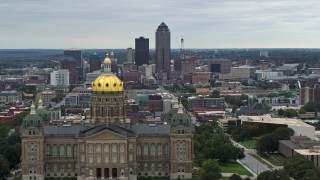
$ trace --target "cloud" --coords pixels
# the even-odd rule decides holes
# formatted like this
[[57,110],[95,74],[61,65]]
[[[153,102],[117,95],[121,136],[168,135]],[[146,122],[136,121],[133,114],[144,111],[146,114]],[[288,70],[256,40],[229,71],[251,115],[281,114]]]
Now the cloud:
[[163,21],[170,27],[172,41],[172,47],[179,47],[180,38],[185,38],[185,47],[194,48],[255,47],[317,47],[320,39],[318,31],[320,24],[320,18],[318,14],[320,7],[320,2],[313,0],[304,1],[296,0],[223,0],[203,0],[199,1],[193,0],[120,0],[116,1],[94,0],[87,1],[83,0],[11,0],[0,3],[0,37],[1,41],[0,48],[65,48],[72,47],[95,48],[125,48],[130,46],[134,47],[134,38],[144,36],[150,38],[150,47],[154,47],[154,37],[157,26]]

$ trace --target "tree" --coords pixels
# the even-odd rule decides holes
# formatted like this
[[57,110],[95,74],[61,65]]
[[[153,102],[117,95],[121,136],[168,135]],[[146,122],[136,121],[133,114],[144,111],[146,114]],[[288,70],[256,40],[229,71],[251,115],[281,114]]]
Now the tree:
[[242,81],[241,84],[244,86],[249,86],[249,84],[247,80],[246,81]]
[[296,85],[294,84],[290,84],[289,87],[290,90],[295,90],[296,89]]
[[303,179],[306,180],[318,180],[320,176],[320,168],[318,167],[311,169],[306,171],[305,175]]
[[4,178],[8,176],[10,168],[9,166],[9,162],[1,153],[0,155],[0,177]]
[[217,180],[222,178],[221,171],[218,165],[218,164],[215,160],[209,159],[205,161],[202,164],[200,171],[200,176],[202,180]]
[[292,109],[286,109],[284,112],[283,116],[290,118],[298,116],[298,112],[296,110]]
[[261,173],[257,178],[257,180],[290,180],[290,177],[289,176],[285,171],[281,170],[276,170],[272,171],[266,171]]
[[314,166],[313,162],[301,156],[295,156],[288,160],[287,161],[284,166],[284,171],[287,172],[289,176],[295,179],[303,179],[306,173],[306,171],[311,169],[315,167]]
[[61,112],[61,116],[65,116],[66,114],[66,110],[64,105],[62,105],[61,107],[60,105]]
[[265,134],[267,135],[263,135],[262,138],[259,139],[256,144],[257,150],[257,151],[261,153],[268,152],[268,153],[277,151],[278,149],[278,140],[276,135],[272,134]]
[[229,179],[230,180],[242,180],[242,179],[238,174],[234,174],[230,176]]
[[283,109],[279,109],[277,112],[279,117],[280,115],[281,117],[284,116],[284,110]]
[[275,134],[277,138],[279,140],[286,140],[290,139],[290,138],[294,133],[294,131],[290,128],[286,127],[282,127],[277,129],[273,132],[274,136]]
[[215,90],[211,93],[210,98],[220,98],[220,91],[219,90]]
[[28,111],[25,111],[18,114],[16,118],[15,125],[22,125],[23,121],[23,119],[30,113],[29,109]]

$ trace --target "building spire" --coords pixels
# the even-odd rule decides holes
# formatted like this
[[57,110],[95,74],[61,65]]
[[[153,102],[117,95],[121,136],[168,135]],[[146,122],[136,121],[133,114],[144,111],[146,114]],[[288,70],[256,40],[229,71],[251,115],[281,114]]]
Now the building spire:
[[30,107],[31,109],[30,114],[36,114],[35,107],[35,105],[33,101]]
[[104,60],[103,65],[103,73],[106,74],[111,73],[111,58],[110,60],[109,55],[107,52],[106,57]]

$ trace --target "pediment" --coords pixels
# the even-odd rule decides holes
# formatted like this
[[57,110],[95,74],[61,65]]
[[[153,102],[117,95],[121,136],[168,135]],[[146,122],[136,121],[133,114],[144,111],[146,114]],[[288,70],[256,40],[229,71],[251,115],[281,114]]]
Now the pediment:
[[86,138],[88,140],[117,140],[117,139],[121,140],[126,139],[126,136],[125,136],[121,134],[119,134],[108,129],[105,129],[101,131],[91,135]]

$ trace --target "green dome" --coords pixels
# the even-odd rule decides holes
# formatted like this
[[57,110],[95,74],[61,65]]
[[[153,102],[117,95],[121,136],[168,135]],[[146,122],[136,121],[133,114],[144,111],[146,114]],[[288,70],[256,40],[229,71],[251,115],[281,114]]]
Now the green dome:
[[37,114],[29,114],[24,118],[23,122],[24,126],[33,126],[38,127],[42,126],[42,118]]
[[35,106],[32,102],[31,108],[30,106],[31,109],[30,114],[27,115],[23,120],[23,126],[28,127],[26,126],[30,126],[41,127],[42,125],[42,120],[41,116],[38,115],[35,110]]
[[183,112],[182,107],[179,107],[179,109],[173,109],[169,111],[169,117],[170,125],[175,126],[183,125],[185,126],[189,126],[190,124],[190,118],[187,113]]
[[42,119],[47,120],[48,118],[48,111],[46,109],[42,108],[38,108],[37,110],[36,108],[36,112],[40,117],[41,115]]

